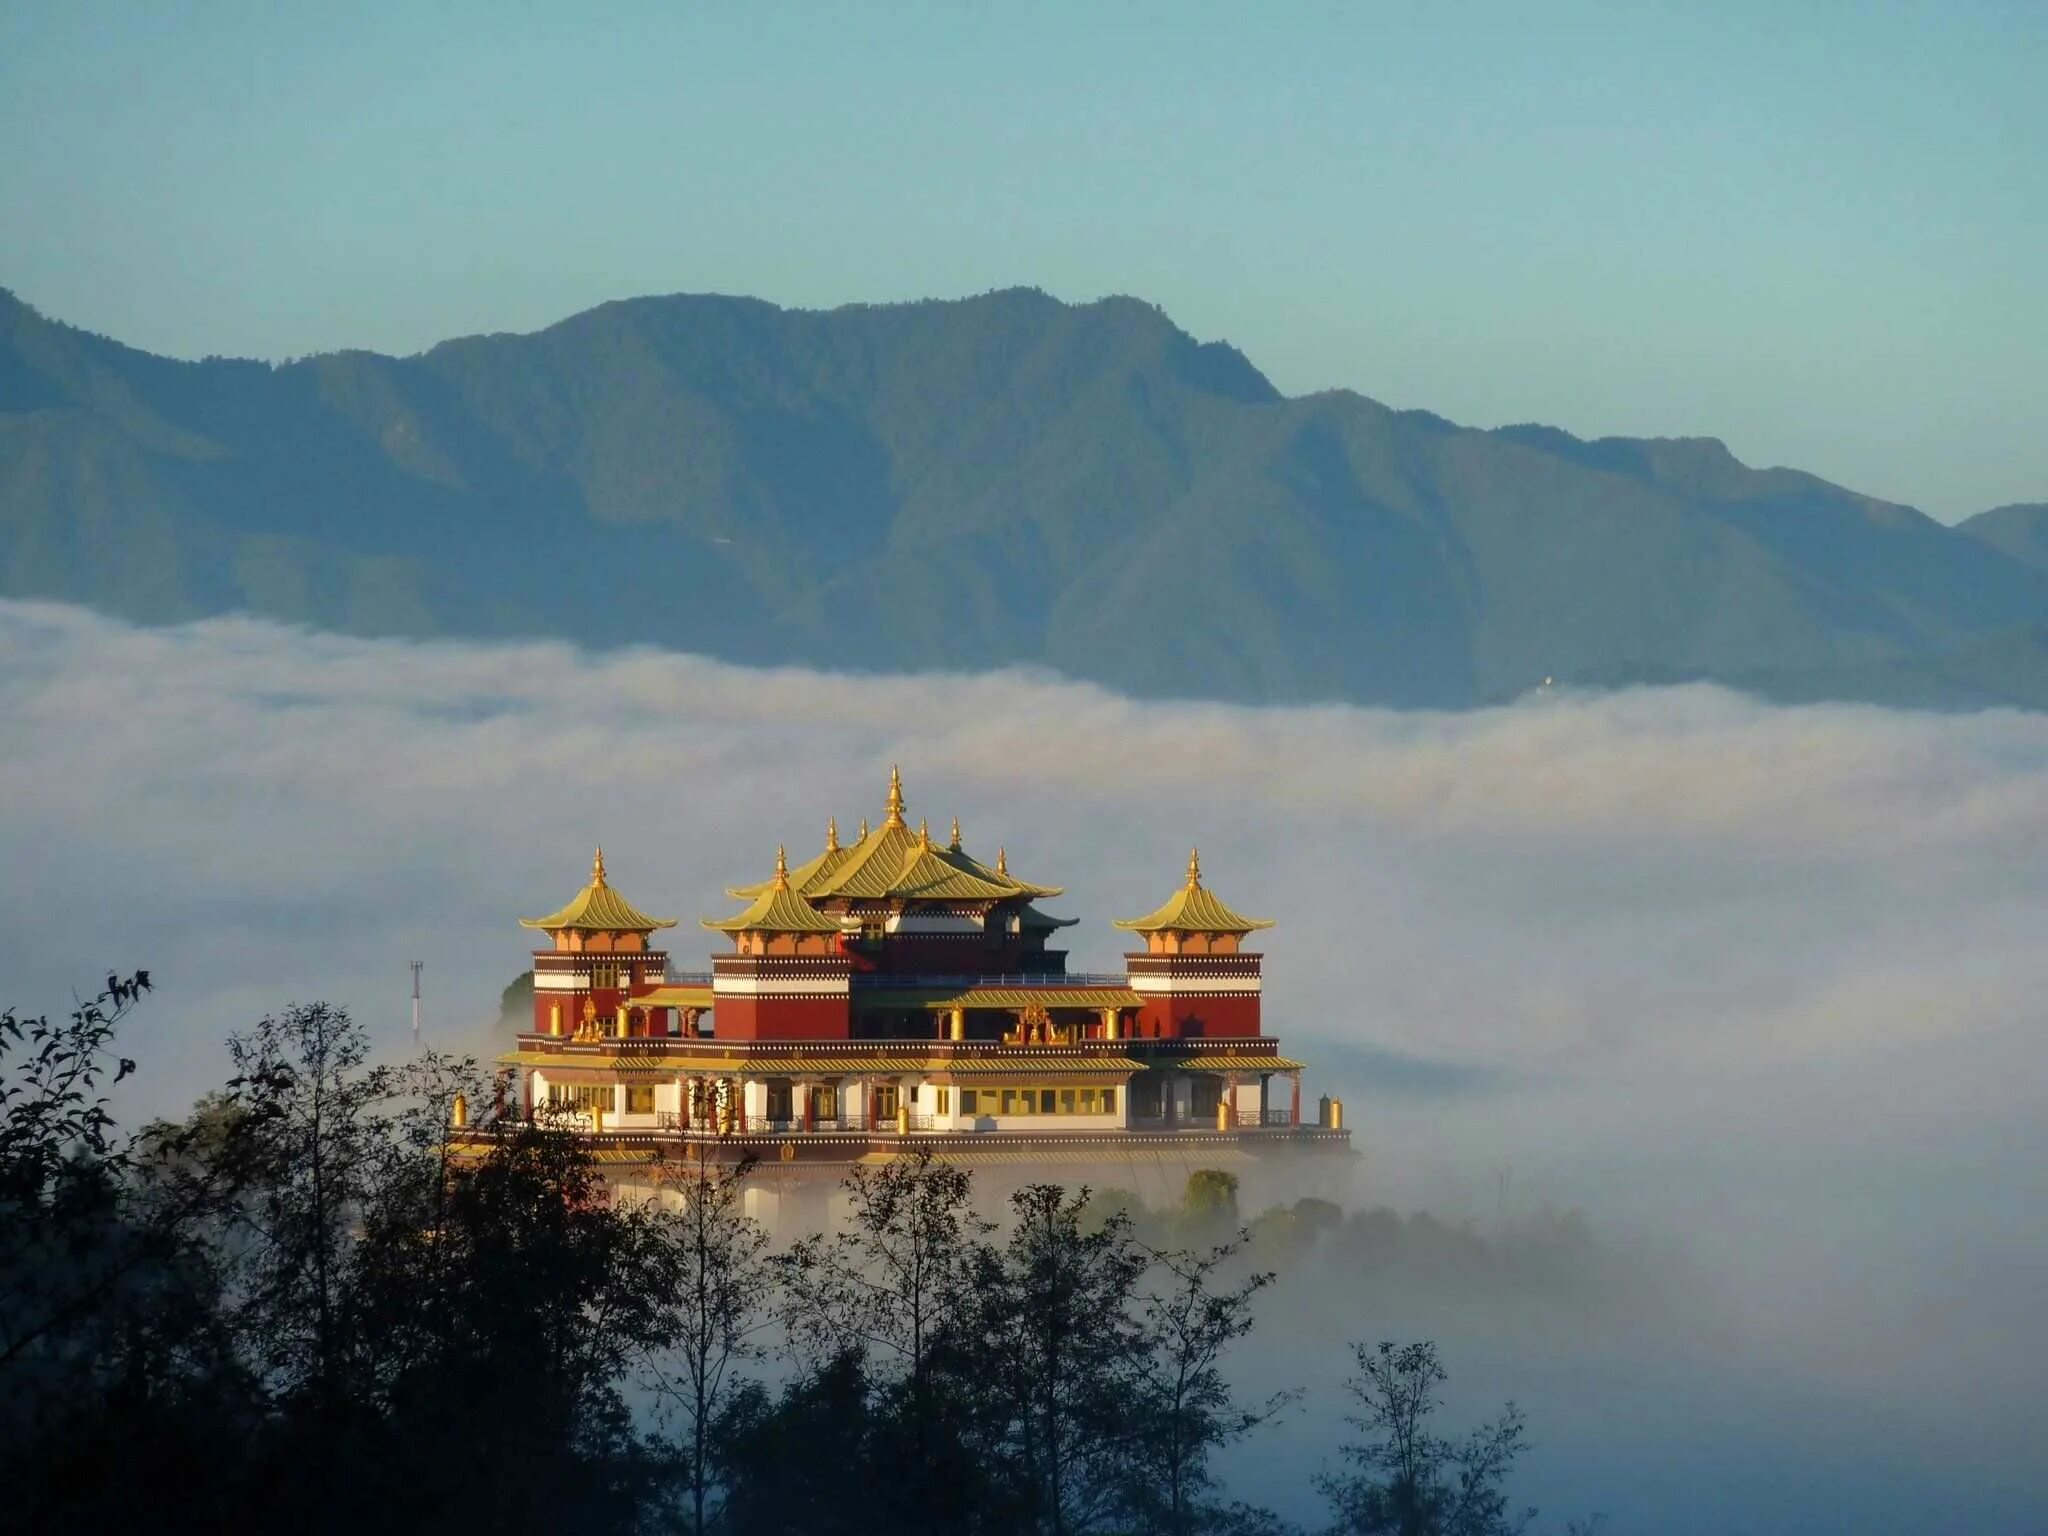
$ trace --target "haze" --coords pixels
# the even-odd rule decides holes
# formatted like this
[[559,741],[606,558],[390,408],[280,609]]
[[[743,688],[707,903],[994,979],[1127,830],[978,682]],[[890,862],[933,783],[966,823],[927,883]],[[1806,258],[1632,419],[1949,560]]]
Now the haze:
[[325,13],[205,1],[169,9],[97,2],[0,10],[0,280],[53,316],[155,351],[282,356],[357,346],[407,353],[458,333],[539,327],[608,298],[719,290],[804,306],[948,296],[1029,283],[1076,301],[1124,291],[1158,302],[1196,334],[1237,343],[1291,393],[1340,386],[1477,425],[1547,421],[1583,435],[1720,436],[1749,464],[1790,464],[1945,518],[2048,495],[2048,324],[2037,255],[2048,243],[2048,11],[2022,0],[1847,7],[1547,5],[1233,7],[1051,4],[1003,15],[962,7],[522,6],[372,4]]
[[[751,671],[675,654],[350,640],[237,621],[141,631],[59,605],[0,603],[1,968],[11,1004],[58,1008],[110,970],[148,966],[159,984],[128,1042],[143,1069],[124,1114],[176,1109],[224,1073],[221,1036],[296,997],[346,1003],[390,1052],[406,1046],[408,959],[425,958],[429,1042],[491,1050],[499,989],[528,963],[515,921],[573,893],[600,841],[616,884],[646,909],[684,919],[670,948],[684,965],[709,951],[693,920],[725,911],[724,885],[764,875],[780,840],[797,856],[879,806],[889,762],[903,763],[913,817],[961,818],[971,847],[1005,846],[1020,875],[1068,885],[1076,967],[1106,965],[1119,950],[1107,918],[1145,909],[1172,887],[1195,840],[1211,884],[1239,908],[1271,917],[1269,1012],[1318,1092],[1344,1095],[1365,1161],[1348,1200],[1492,1223],[1579,1207],[1609,1258],[1654,1276],[1664,1299],[1646,1315],[1464,1307],[1424,1289],[1322,1273],[1304,1279],[1265,1336],[1263,1370],[1328,1378],[1341,1334],[1441,1337],[1466,1406],[1521,1398],[1540,1442],[1524,1494],[1558,1515],[1608,1509],[1630,1531],[2032,1529],[2048,1519],[2038,1299],[2048,1278],[2048,1074],[2038,1001],[2048,990],[2048,719],[2035,715],[1931,716],[1848,707],[1770,708],[1709,687],[1546,698],[1460,715],[1133,703],[1091,687],[1017,674],[904,678]],[[1288,1501],[1336,1432],[1326,1419],[1302,1421],[1248,1460],[1243,1494]]]

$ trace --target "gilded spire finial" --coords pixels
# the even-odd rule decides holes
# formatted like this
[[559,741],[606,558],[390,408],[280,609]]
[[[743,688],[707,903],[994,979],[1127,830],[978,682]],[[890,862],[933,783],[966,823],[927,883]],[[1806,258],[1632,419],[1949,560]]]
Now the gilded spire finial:
[[602,849],[601,846],[596,849],[594,857],[591,882],[595,888],[602,889],[606,887],[606,874]]
[[886,813],[884,826],[903,826],[905,805],[900,772],[897,766],[892,764],[889,789],[885,807]]
[[859,828],[857,842],[865,842],[871,833],[867,818],[862,817],[859,823]]
[[999,846],[997,859],[995,867],[996,871],[999,875],[1007,876],[1007,869],[1006,848]]
[[929,850],[931,846],[929,830],[927,821],[921,820],[919,830],[919,845],[922,850]]
[[778,845],[774,881],[775,887],[780,890],[789,890],[788,871],[785,847]]
[[1187,876],[1187,889],[1200,889],[1201,874],[1198,848],[1192,848],[1188,865]]
[[836,817],[828,817],[828,827],[826,849],[827,853],[840,851],[840,846],[836,823]]
[[959,818],[955,816],[951,819],[950,842],[951,851],[959,852],[962,846],[962,833]]

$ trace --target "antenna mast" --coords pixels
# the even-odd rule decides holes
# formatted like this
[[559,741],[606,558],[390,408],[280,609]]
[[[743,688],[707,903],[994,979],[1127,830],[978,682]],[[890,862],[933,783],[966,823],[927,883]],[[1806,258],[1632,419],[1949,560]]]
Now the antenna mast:
[[422,961],[410,961],[412,977],[412,1030],[413,1046],[416,1052],[420,1044],[420,1014]]

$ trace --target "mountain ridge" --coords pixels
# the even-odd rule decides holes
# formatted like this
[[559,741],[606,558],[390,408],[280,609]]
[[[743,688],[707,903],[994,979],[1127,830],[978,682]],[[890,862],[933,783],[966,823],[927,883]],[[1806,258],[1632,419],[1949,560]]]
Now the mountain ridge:
[[1817,680],[1973,651],[2048,617],[2047,520],[1987,513],[1958,528],[1792,469],[1747,467],[1716,438],[1586,439],[1537,423],[1477,429],[1340,389],[1287,397],[1235,346],[1191,337],[1155,306],[1125,295],[1072,306],[1033,288],[967,298],[796,311],[746,297],[674,295],[608,301],[536,331],[455,337],[404,358],[355,349],[280,362],[165,359],[42,317],[15,295],[0,296],[0,595],[68,598],[149,623],[237,610],[366,634],[555,635],[599,646],[644,641],[738,660],[891,670],[1035,663],[1141,695],[1458,707],[1512,695],[1548,677],[1699,676],[1799,697]]

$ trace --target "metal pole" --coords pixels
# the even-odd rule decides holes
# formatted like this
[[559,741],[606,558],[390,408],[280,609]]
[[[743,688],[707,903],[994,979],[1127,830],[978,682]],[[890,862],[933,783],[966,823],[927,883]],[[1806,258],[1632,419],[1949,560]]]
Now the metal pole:
[[422,961],[414,960],[410,965],[412,976],[412,1035],[414,1050],[418,1050],[420,1043],[420,1013]]

